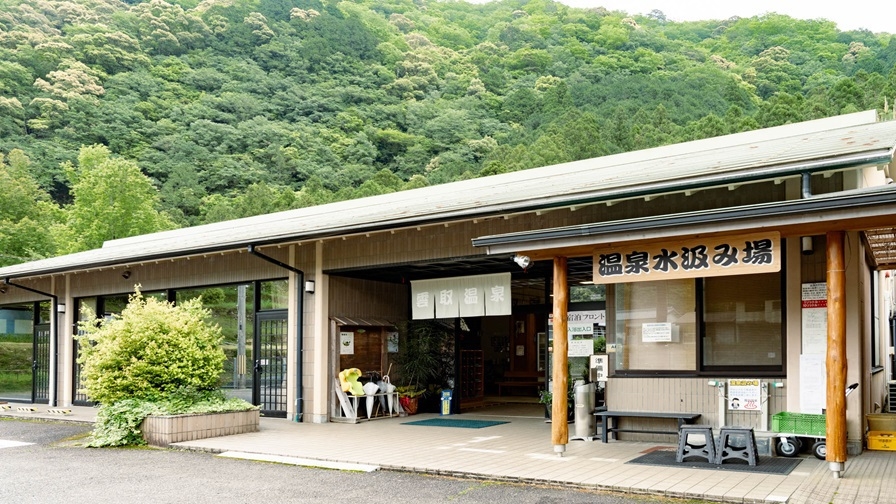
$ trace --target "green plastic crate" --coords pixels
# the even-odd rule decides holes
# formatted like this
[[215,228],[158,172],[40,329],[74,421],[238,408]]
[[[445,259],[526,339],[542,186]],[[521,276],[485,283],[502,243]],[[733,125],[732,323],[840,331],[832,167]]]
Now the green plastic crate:
[[809,435],[812,436],[826,436],[825,414],[811,414],[780,412],[772,416],[772,430],[778,432]]

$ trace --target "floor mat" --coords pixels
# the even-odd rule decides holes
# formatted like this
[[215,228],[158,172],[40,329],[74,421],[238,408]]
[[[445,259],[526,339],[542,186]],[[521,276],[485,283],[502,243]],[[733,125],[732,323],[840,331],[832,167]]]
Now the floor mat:
[[676,461],[676,451],[668,450],[655,450],[627,462],[631,464],[640,464],[673,467],[705,469],[728,471],[750,472],[787,475],[801,462],[801,458],[790,458],[759,456],[757,466],[750,466],[745,461],[727,460],[722,464],[713,464],[697,458],[691,457],[680,463]]
[[403,425],[425,426],[453,427],[458,428],[471,428],[475,429],[508,423],[510,422],[505,421],[477,420],[447,418],[438,417],[427,419],[408,422],[404,422]]

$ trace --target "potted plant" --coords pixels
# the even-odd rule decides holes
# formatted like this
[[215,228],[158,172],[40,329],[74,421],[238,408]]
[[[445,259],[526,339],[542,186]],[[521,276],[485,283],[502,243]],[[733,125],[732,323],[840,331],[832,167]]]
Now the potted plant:
[[416,414],[419,406],[419,398],[425,393],[425,389],[420,389],[412,385],[396,386],[396,391],[399,397],[399,403],[405,412],[410,415]]
[[[552,406],[553,396],[552,392],[545,389],[539,391],[539,402],[545,406],[545,418],[550,421],[552,414]],[[574,422],[574,397],[573,384],[572,380],[568,380],[567,393],[567,422]]]
[[[573,422],[575,414],[575,396],[574,389],[575,381],[572,376],[571,369],[571,365],[568,365],[567,372],[567,386],[566,390],[567,404],[567,416],[568,422]],[[539,402],[545,405],[545,418],[550,420],[552,415],[552,404],[553,396],[552,392],[545,389],[539,392]],[[581,378],[587,382],[588,378],[587,369],[582,374]]]
[[399,350],[396,356],[397,372],[399,386],[395,389],[399,395],[400,404],[410,414],[415,414],[418,401],[424,397],[433,384],[440,389],[449,375],[445,367],[454,363],[449,361],[453,355],[453,333],[444,325],[434,320],[423,320],[421,321],[409,321],[399,328]]

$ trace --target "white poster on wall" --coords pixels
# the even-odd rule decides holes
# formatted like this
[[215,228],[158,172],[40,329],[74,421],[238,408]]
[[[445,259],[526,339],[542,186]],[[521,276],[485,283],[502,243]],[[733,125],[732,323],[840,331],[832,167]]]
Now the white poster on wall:
[[593,354],[593,324],[589,323],[568,323],[568,357],[585,357]]
[[735,410],[759,411],[761,404],[760,392],[761,388],[759,379],[730,379],[728,382],[728,410]]
[[826,382],[825,355],[821,354],[803,354],[800,358],[800,413],[821,414],[826,407]]
[[827,342],[827,295],[825,282],[807,283],[801,285],[802,354],[825,354]]
[[340,355],[350,355],[354,354],[354,332],[340,332]]
[[675,335],[677,327],[673,327],[673,324],[668,322],[659,322],[655,323],[642,323],[642,342],[672,342],[676,340]]
[[[602,335],[606,324],[606,310],[591,310],[589,311],[577,311],[567,312],[567,357],[581,357],[593,355],[594,350],[594,335]],[[553,314],[549,314],[548,324],[551,329],[548,337],[553,340]]]

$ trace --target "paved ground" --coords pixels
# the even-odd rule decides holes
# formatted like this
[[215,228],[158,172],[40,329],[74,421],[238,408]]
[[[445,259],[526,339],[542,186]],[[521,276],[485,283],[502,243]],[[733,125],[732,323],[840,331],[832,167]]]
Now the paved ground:
[[[709,500],[721,502],[770,502],[847,504],[896,503],[896,452],[867,451],[849,460],[840,479],[834,478],[826,463],[809,456],[803,457],[798,466],[787,475],[656,466],[635,465],[627,462],[651,450],[676,448],[667,443],[571,441],[562,457],[555,454],[550,441],[550,425],[538,416],[538,409],[483,410],[458,416],[469,419],[503,419],[509,422],[481,429],[408,426],[405,422],[437,416],[425,413],[411,418],[380,419],[353,424],[304,424],[282,419],[262,418],[260,432],[179,443],[178,448],[253,457],[278,456],[299,463],[321,464],[325,462],[368,465],[405,472],[468,477],[492,481],[536,484],[647,495]],[[90,421],[95,410],[76,407],[68,417]],[[20,413],[8,410],[0,414],[19,416],[48,415],[43,412]]]
[[[657,498],[605,493],[593,490],[527,485],[389,471],[338,471],[296,465],[287,460],[283,463],[260,463],[257,456],[250,456],[250,461],[199,451],[171,450],[152,448],[84,448],[91,426],[87,423],[70,424],[59,421],[1,418],[0,427],[0,502],[57,502],[101,504],[136,503],[165,503],[218,504],[222,502],[373,502],[407,503],[450,502],[472,504],[540,504],[551,503],[592,504],[658,504]],[[278,462],[277,457],[261,457]]]

